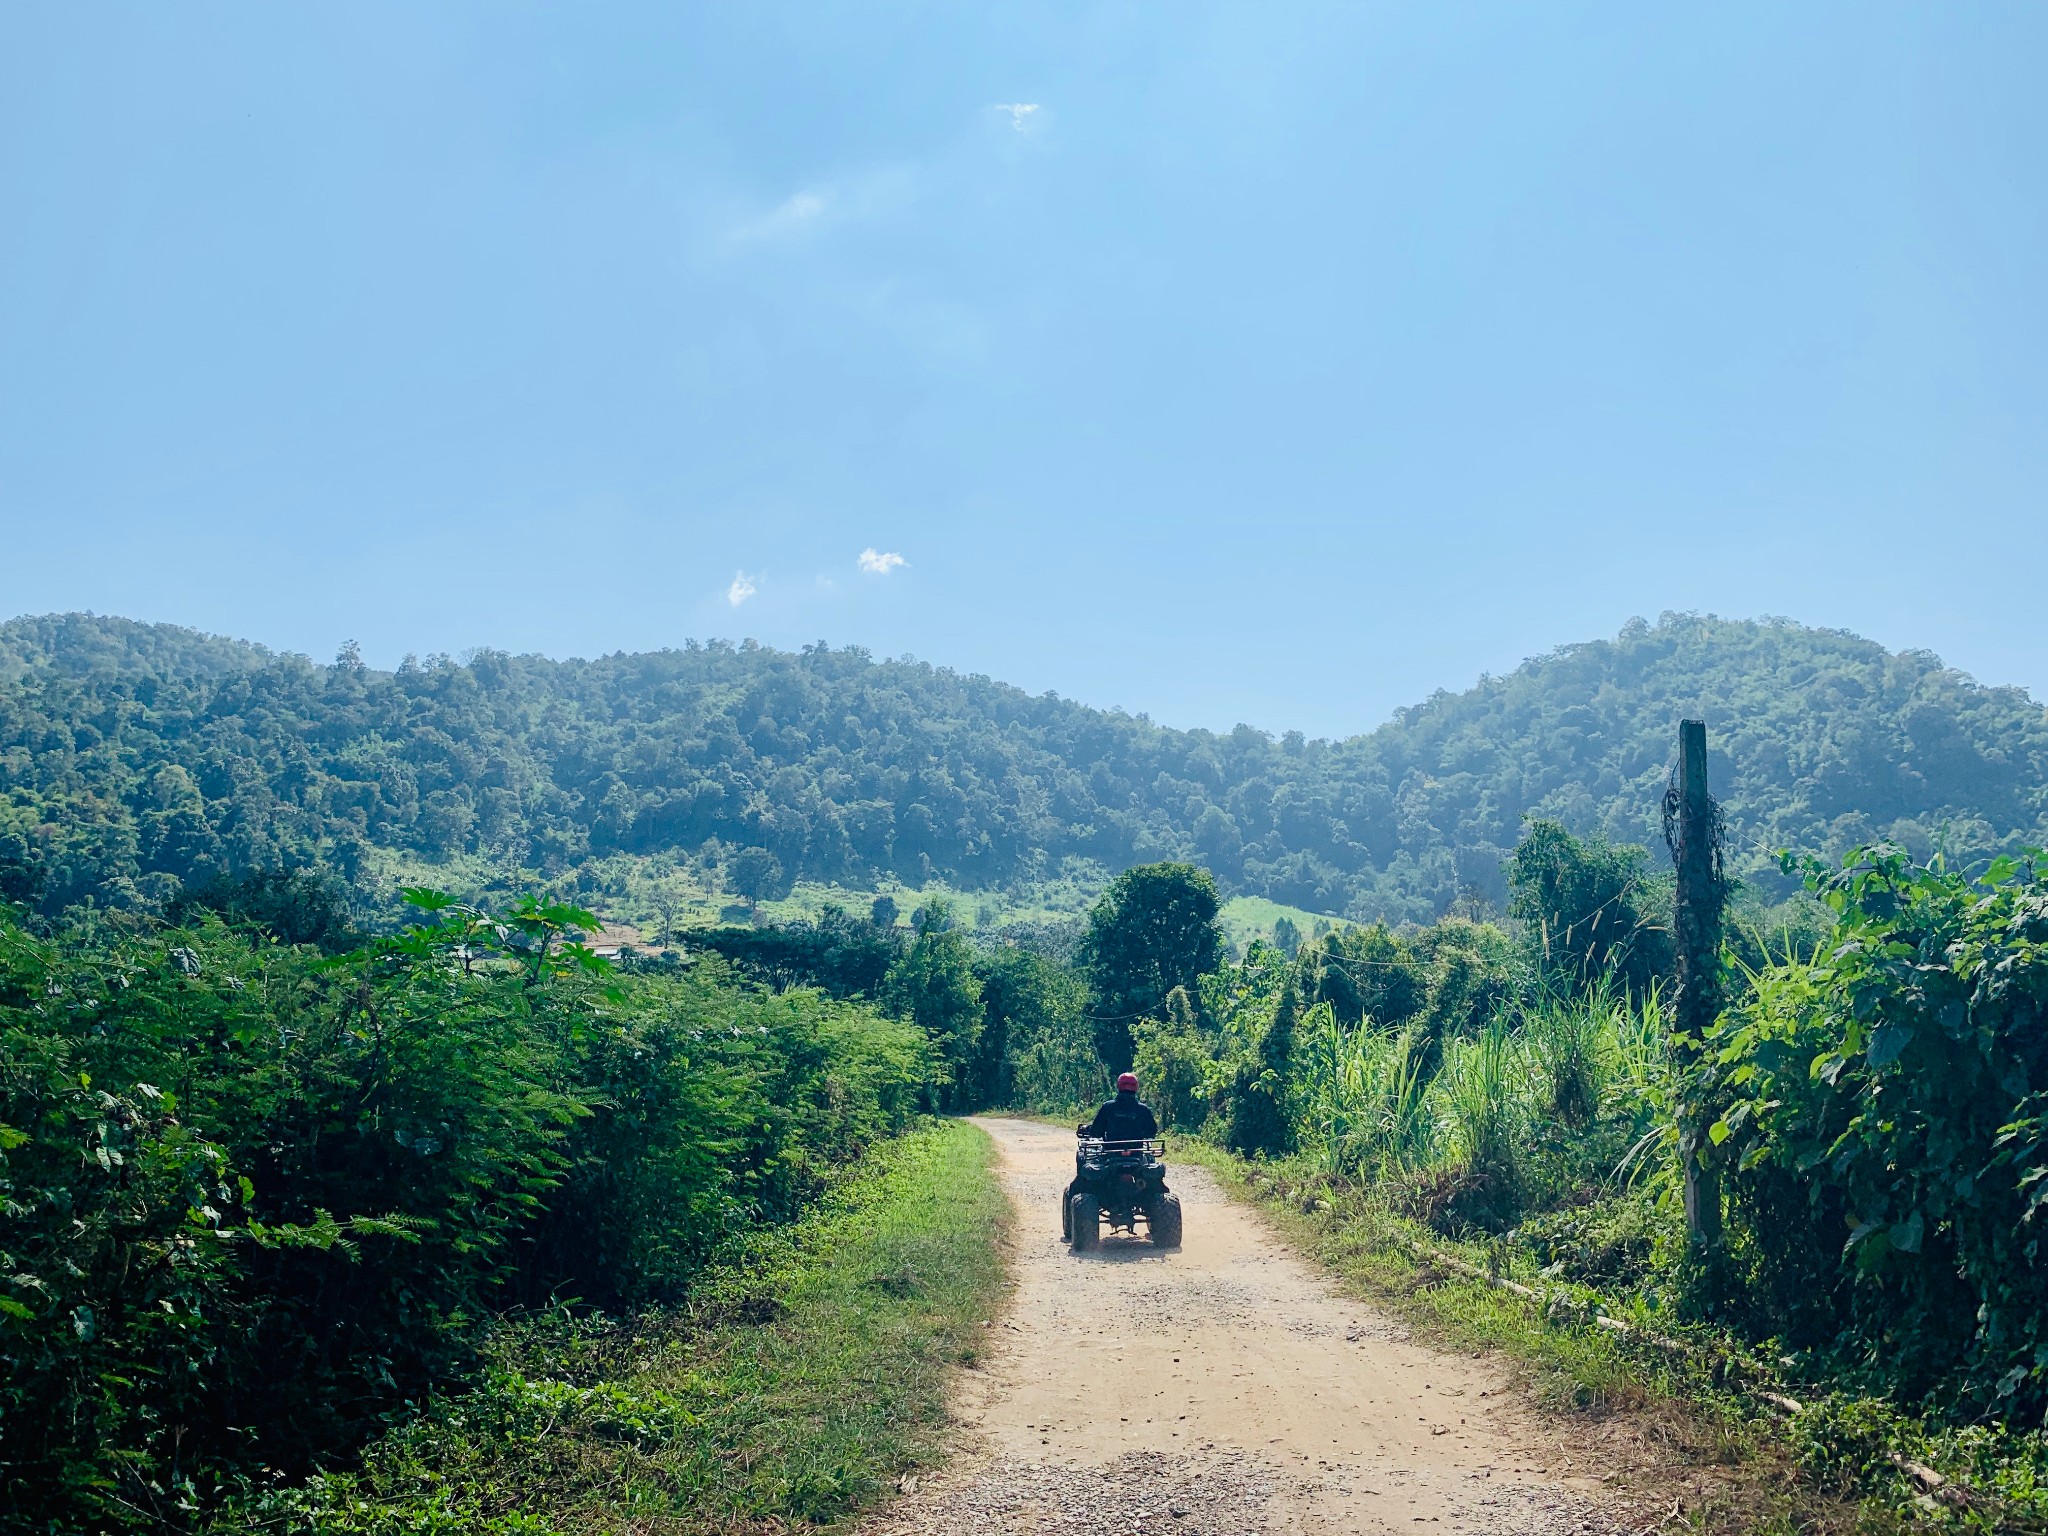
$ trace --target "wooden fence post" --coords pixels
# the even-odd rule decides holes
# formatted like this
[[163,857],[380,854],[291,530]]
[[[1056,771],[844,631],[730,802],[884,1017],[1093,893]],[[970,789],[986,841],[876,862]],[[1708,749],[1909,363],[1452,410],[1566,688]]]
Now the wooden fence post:
[[[1705,726],[1703,721],[1682,720],[1679,727],[1679,764],[1672,846],[1676,868],[1674,927],[1677,990],[1674,1000],[1674,1042],[1681,1072],[1692,1069],[1719,1011],[1719,965],[1723,892],[1717,856],[1717,828],[1713,802],[1708,794]],[[1718,1254],[1723,1233],[1718,1174],[1700,1158],[1707,1128],[1682,1110],[1679,1125],[1684,1207],[1689,1237],[1704,1255]]]

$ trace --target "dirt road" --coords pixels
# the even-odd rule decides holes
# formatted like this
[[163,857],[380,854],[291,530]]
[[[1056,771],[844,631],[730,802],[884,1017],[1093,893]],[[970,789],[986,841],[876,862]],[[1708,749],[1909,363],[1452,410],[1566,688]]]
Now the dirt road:
[[1076,1259],[1059,1240],[1058,1194],[1072,1171],[1072,1131],[991,1117],[978,1121],[997,1142],[1018,1221],[1014,1307],[989,1330],[994,1344],[984,1368],[968,1373],[959,1406],[964,1452],[944,1474],[902,1496],[867,1525],[873,1536],[1074,1531],[1229,1536],[1242,1532],[1413,1532],[1418,1524],[1447,1533],[1607,1533],[1622,1529],[1598,1501],[1600,1467],[1576,1466],[1486,1362],[1434,1351],[1409,1341],[1400,1325],[1341,1295],[1199,1169],[1177,1168],[1171,1178],[1186,1210],[1185,1248],[1169,1255],[1138,1241],[1107,1236],[1098,1254]]

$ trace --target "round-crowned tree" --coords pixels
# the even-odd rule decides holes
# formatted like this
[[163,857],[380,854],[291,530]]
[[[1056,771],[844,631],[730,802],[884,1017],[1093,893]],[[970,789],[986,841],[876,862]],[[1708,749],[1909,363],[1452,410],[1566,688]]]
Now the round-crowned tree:
[[784,884],[784,871],[780,860],[767,849],[755,847],[738,849],[728,857],[725,870],[725,880],[729,887],[753,906],[778,894]]
[[1139,1018],[1164,1018],[1167,995],[1179,986],[1194,996],[1200,976],[1217,969],[1223,949],[1218,920],[1220,904],[1215,882],[1206,871],[1184,863],[1159,863],[1135,867],[1119,875],[1092,909],[1081,951],[1082,967],[1093,991],[1096,1046],[1106,1065],[1116,1073],[1129,1069],[1134,1053],[1132,1026]]

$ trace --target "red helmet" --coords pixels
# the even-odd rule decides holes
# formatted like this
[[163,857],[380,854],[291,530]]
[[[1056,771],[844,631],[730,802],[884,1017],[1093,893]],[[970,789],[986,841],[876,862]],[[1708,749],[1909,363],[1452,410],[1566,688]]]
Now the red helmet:
[[1116,1087],[1119,1092],[1126,1091],[1134,1092],[1138,1090],[1139,1084],[1136,1075],[1131,1072],[1124,1072],[1117,1078]]

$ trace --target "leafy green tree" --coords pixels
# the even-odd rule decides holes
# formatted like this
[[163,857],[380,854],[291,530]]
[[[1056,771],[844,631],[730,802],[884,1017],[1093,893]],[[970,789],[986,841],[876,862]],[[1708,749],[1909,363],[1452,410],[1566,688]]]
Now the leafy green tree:
[[930,1043],[941,1072],[937,1106],[948,1112],[980,1107],[975,1101],[983,1014],[981,983],[975,974],[972,951],[963,935],[947,926],[928,926],[914,939],[890,973],[886,991],[892,1006],[915,1023]]
[[984,986],[995,990],[1004,1020],[1006,1094],[1002,1102],[1033,1111],[1063,1114],[1100,1101],[1109,1083],[1093,1046],[1086,983],[1067,965],[1020,947],[1001,949],[985,961]]
[[1674,955],[1660,891],[1650,883],[1645,848],[1611,844],[1597,835],[1579,839],[1554,820],[1532,822],[1509,861],[1510,913],[1528,926],[1545,972],[1581,992],[1593,990],[1610,974],[1638,996],[1671,971]]
[[813,986],[836,998],[882,998],[890,969],[902,950],[896,933],[857,920],[836,904],[826,903],[815,922],[800,920],[764,926],[730,925],[691,933],[690,944],[720,954],[741,970],[780,990],[798,986]]
[[1194,994],[1203,976],[1216,970],[1223,950],[1217,919],[1220,905],[1215,882],[1207,872],[1186,864],[1161,863],[1135,867],[1118,876],[1092,910],[1081,948],[1081,966],[1094,994],[1097,1049],[1113,1073],[1128,1069],[1134,1057],[1132,1026],[1138,1019],[1163,1017],[1167,995],[1178,986]]
[[896,924],[899,914],[899,907],[894,898],[885,894],[876,897],[871,904],[870,919],[872,926],[878,929],[892,929]]
[[725,878],[730,889],[741,896],[753,907],[779,893],[784,887],[784,871],[780,860],[769,850],[758,847],[744,847],[733,852],[726,861]]
[[1312,945],[1303,956],[1306,994],[1311,1002],[1328,1002],[1340,1024],[1351,1028],[1368,1019],[1383,1027],[1401,1026],[1423,1010],[1429,995],[1429,960],[1410,943],[1392,933],[1383,923],[1342,928]]
[[1418,1020],[1429,1040],[1478,1033],[1529,994],[1535,981],[1522,946],[1506,931],[1494,924],[1448,917],[1413,935],[1412,951],[1425,967],[1425,1000]]
[[311,945],[333,955],[360,947],[363,940],[350,921],[345,893],[332,877],[306,869],[253,870],[237,876],[220,876],[198,889],[183,893],[167,907],[166,918],[178,927],[209,911],[231,925],[248,925],[287,945]]
[[911,925],[914,932],[919,934],[949,932],[957,926],[957,916],[952,901],[944,896],[934,896],[922,903],[912,914]]
[[1301,1012],[1299,993],[1291,976],[1283,988],[1272,1019],[1260,1042],[1259,1055],[1262,1066],[1284,1079],[1291,1066]]
[[[974,969],[981,986],[983,1026],[978,1048],[973,1097],[975,1103],[1064,1110],[1072,1107],[1073,1077],[1066,1059],[1072,1040],[1087,1041],[1086,987],[1068,967],[1022,946],[1006,945],[975,956]],[[1086,1092],[1094,1092],[1101,1071],[1090,1049],[1084,1052]]]
[[1165,1012],[1165,1025],[1172,1033],[1200,1038],[1202,1031],[1201,1021],[1195,1000],[1185,986],[1177,986],[1167,994]]

